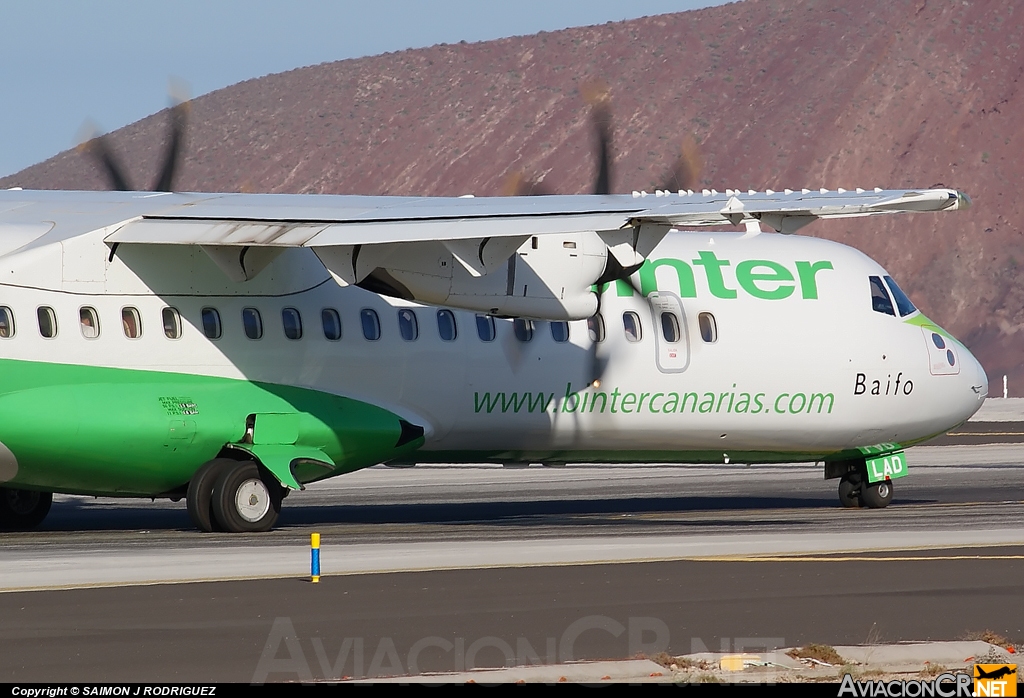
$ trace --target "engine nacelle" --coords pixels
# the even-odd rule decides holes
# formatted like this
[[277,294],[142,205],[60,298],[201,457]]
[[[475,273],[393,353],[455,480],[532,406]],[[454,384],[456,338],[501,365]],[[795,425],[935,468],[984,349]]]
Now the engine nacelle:
[[595,315],[599,302],[594,285],[625,277],[636,271],[670,229],[667,224],[645,224],[616,230],[595,232],[573,232],[376,244],[314,247],[315,252],[339,284],[354,284],[376,293],[434,305],[454,307],[492,315],[554,321],[579,320]]
[[556,321],[583,319],[595,315],[599,306],[593,286],[605,272],[610,254],[608,247],[597,233],[570,233],[562,235],[531,236],[527,238],[497,238],[486,241],[471,241],[481,246],[479,250],[464,249],[454,244],[436,241],[344,247],[318,248],[316,253],[339,283],[353,283],[373,292],[423,303],[453,307],[494,315]]

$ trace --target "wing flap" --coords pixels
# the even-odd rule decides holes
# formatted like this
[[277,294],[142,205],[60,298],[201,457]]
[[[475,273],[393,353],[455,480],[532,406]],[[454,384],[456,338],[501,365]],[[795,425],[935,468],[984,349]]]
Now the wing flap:
[[424,219],[393,221],[349,221],[330,223],[318,222],[179,219],[148,217],[129,222],[106,238],[107,243],[154,244],[177,244],[298,247],[317,247],[435,241],[481,240],[491,238],[573,233],[600,230],[613,230],[629,223],[629,215],[607,213],[569,215],[534,215],[515,217],[479,217],[455,219]]
[[104,239],[108,243],[232,246],[270,246],[293,247],[304,246],[318,233],[328,226],[323,223],[313,223],[262,221],[237,221],[189,219],[141,218],[127,223]]

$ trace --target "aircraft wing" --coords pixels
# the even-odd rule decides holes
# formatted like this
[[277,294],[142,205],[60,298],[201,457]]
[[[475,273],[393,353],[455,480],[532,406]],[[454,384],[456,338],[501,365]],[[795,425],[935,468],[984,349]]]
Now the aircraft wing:
[[[817,219],[959,209],[970,203],[967,197],[953,189],[841,191],[658,191],[653,194],[466,198],[111,192],[0,192],[0,219],[7,227],[6,244],[21,250],[26,240],[38,245],[81,234],[98,233],[114,258],[121,244],[155,251],[166,246],[197,246],[235,283],[253,279],[288,248],[309,248],[338,283],[414,301],[499,315],[558,321],[591,317],[598,308],[595,286],[632,277],[670,229],[760,222],[782,233],[791,233]],[[532,236],[563,235],[560,244],[526,245]]]
[[168,204],[125,223],[104,239],[109,243],[223,246],[325,247],[417,242],[471,240],[594,231],[614,231],[648,224],[662,228],[719,226],[757,219],[779,232],[790,233],[819,218],[855,217],[904,212],[954,210],[970,204],[966,195],[953,189],[840,191],[750,191],[658,192],[654,194],[521,197],[441,198],[226,194]]

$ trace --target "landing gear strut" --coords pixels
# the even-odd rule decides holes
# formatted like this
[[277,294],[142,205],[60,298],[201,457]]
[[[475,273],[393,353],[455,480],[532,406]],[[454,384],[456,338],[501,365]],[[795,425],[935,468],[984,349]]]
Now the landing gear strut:
[[0,530],[17,531],[25,531],[33,529],[42,522],[50,510],[52,503],[52,493],[16,489],[12,488],[0,488]]
[[264,478],[258,465],[252,461],[237,461],[229,459],[215,459],[207,463],[196,472],[189,484],[187,495],[187,508],[192,521],[201,531],[260,532],[269,530],[278,519],[284,492],[280,485],[270,478]]

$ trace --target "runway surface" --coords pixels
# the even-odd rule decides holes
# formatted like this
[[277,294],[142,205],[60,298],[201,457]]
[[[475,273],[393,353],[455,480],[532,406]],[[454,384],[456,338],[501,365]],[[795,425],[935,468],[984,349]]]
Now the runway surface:
[[298,579],[265,580],[0,594],[1,681],[268,681],[413,674],[530,663],[631,657],[641,653],[767,649],[817,642],[847,644],[958,638],[987,629],[1018,637],[1021,632],[1024,546],[978,550],[951,550],[939,556],[886,554],[882,559],[804,559],[796,561],[688,561],[588,566],[462,570],[329,577],[317,585]]
[[[269,666],[269,680],[302,678],[303,662],[313,678],[445,670],[547,659],[626,657],[662,644],[675,653],[769,638],[780,644],[953,639],[988,628],[1021,640],[1024,551],[1024,445],[922,447],[909,451],[910,475],[896,482],[894,503],[886,510],[843,510],[836,505],[836,481],[824,481],[815,466],[585,466],[510,468],[491,466],[377,468],[325,482],[288,497],[278,529],[267,535],[200,534],[191,529],[182,503],[60,497],[42,531],[4,535],[0,566],[0,680],[251,680]],[[316,587],[308,583],[308,534],[315,530],[323,535],[326,579]],[[245,580],[166,585],[159,582],[228,578]]]

